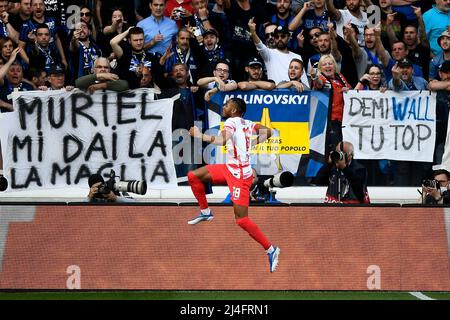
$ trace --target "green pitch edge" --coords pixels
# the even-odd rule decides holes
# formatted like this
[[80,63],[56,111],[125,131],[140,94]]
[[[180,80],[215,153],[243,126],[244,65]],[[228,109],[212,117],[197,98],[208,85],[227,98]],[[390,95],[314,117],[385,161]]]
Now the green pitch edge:
[[[407,292],[375,292],[353,291],[123,291],[111,292],[113,291],[83,292],[66,292],[22,292],[16,293],[4,292],[0,292],[0,300],[215,300],[418,300]],[[450,300],[450,292],[422,292],[426,295],[434,299],[443,300]]]

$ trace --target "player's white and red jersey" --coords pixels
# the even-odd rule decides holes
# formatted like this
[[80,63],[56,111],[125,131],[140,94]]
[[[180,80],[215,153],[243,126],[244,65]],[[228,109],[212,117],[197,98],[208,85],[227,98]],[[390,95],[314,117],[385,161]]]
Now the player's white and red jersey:
[[238,117],[233,117],[226,120],[224,124],[224,130],[232,134],[231,138],[227,142],[226,146],[227,150],[227,157],[226,166],[233,176],[240,179],[246,179],[252,176],[252,169],[250,163],[251,139],[252,135],[255,131],[257,125],[251,121]]

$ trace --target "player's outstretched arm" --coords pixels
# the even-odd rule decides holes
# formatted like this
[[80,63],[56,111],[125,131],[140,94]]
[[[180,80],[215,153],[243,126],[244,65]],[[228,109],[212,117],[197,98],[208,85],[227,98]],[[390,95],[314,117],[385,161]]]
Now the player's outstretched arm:
[[231,138],[232,135],[233,134],[225,130],[222,130],[218,136],[212,136],[205,134],[203,134],[199,128],[195,126],[194,126],[190,128],[189,132],[192,137],[200,139],[203,141],[217,145],[222,146],[226,144],[227,140]]

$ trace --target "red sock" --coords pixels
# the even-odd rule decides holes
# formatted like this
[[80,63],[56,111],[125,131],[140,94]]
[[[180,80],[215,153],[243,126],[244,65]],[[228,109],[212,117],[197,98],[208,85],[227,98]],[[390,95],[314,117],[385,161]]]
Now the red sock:
[[259,243],[262,245],[265,250],[269,249],[271,245],[270,243],[255,223],[248,218],[248,215],[247,217],[236,219],[236,223],[248,233],[254,239]]
[[188,171],[188,181],[191,187],[192,191],[198,202],[200,206],[200,209],[204,209],[208,208],[208,205],[205,192],[205,187],[198,177],[195,176],[191,170],[189,173]]

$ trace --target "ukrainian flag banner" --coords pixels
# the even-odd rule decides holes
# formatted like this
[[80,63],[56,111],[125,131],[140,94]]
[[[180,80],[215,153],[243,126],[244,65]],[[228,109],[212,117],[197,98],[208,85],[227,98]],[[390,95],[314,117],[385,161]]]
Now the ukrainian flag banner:
[[[324,160],[325,140],[329,98],[327,93],[311,91],[299,92],[283,89],[270,91],[261,90],[247,91],[220,92],[214,95],[208,105],[208,129],[221,129],[224,121],[221,117],[222,106],[231,98],[241,98],[247,103],[247,111],[244,118],[263,125],[274,130],[274,135],[265,142],[252,148],[252,164],[260,175],[272,175],[282,171],[290,171],[297,176],[314,177],[322,165]],[[222,148],[218,148],[208,163],[223,163],[225,158],[222,154],[226,151]]]

